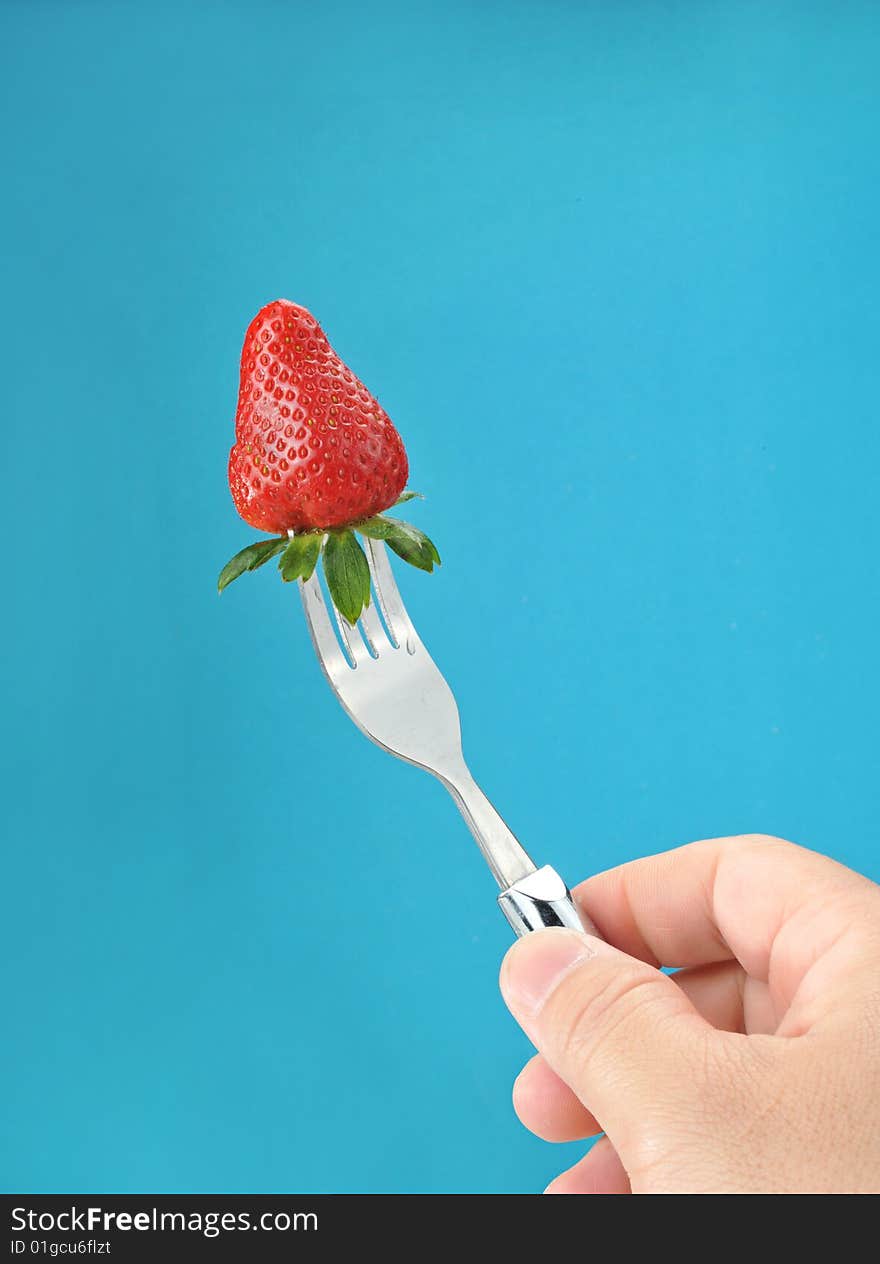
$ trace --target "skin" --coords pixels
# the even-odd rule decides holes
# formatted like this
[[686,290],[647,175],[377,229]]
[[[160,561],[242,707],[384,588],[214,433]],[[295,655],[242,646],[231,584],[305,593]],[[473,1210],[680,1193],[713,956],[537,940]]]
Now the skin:
[[[548,1193],[773,1192],[880,1192],[880,886],[825,857],[772,837],[744,836],[699,842],[605,872],[581,885],[573,895],[603,938],[555,928],[530,935],[513,945],[502,964],[501,989],[509,1009],[540,1052],[526,1064],[514,1087],[514,1107],[523,1125],[547,1141],[570,1141],[604,1133],[584,1158],[551,1182]],[[680,967],[673,977],[658,972],[659,965]]]

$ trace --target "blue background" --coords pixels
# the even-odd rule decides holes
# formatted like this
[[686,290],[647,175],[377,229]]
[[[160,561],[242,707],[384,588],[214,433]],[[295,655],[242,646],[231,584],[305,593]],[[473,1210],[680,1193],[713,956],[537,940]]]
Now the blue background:
[[524,1133],[509,1107],[509,1087],[528,1049],[497,996],[496,971],[508,937],[484,866],[442,788],[366,743],[334,704],[312,658],[295,594],[265,571],[215,596],[218,567],[254,534],[235,516],[225,482],[243,329],[259,305],[281,295],[305,303],[401,428],[425,503],[412,511],[445,556],[440,573],[400,577],[415,619],[458,694],[473,769],[529,848],[576,880],[594,870],[700,836],[754,830],[785,834],[877,876],[877,773],[878,158],[880,10],[870,3],[272,3],[0,4],[4,145],[2,349],[6,614],[2,625],[5,1033],[0,1048],[5,1120],[0,1182],[6,1190],[509,1191],[540,1189],[581,1147],[555,1150]]

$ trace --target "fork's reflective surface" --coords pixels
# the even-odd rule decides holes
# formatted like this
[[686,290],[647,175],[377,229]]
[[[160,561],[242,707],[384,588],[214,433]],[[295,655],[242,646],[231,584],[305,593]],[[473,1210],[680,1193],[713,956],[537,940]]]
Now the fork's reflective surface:
[[[384,627],[374,603],[364,611],[356,628],[352,628],[334,609],[331,617],[316,573],[300,588],[313,643],[328,680],[349,716],[369,738],[391,753],[432,773],[450,790],[500,886],[507,887],[536,869],[534,864],[472,778],[463,759],[458,709],[450,688],[420,640],[400,597],[383,543],[371,540],[366,542],[375,595],[383,613]],[[334,616],[350,661],[339,644],[330,619]]]
[[[366,544],[374,593],[383,617],[372,603],[353,629],[325,599],[317,574],[299,585],[312,641],[326,676],[345,710],[366,736],[397,757],[421,767],[441,780],[451,793],[503,892],[500,898],[505,914],[519,934],[546,924],[582,927],[564,883],[553,870],[536,866],[473,779],[463,759],[458,709],[452,692],[418,636],[400,596],[383,543],[367,539]],[[333,620],[338,628],[344,651],[334,629]]]

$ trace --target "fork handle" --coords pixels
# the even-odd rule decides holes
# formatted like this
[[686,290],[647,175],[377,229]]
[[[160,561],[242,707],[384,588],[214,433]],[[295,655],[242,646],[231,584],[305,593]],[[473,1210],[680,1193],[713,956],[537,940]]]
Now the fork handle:
[[537,869],[501,892],[498,899],[501,909],[517,936],[521,937],[533,931],[551,927],[564,927],[597,935],[597,930],[587,917],[576,908],[569,890],[560,875],[549,865]]

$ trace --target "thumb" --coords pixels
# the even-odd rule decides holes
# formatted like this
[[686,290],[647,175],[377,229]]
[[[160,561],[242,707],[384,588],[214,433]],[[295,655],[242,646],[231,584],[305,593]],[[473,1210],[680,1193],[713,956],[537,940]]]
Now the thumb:
[[509,1009],[558,1076],[567,1083],[619,1148],[637,1139],[654,1120],[670,1122],[697,1109],[706,1063],[706,1041],[714,1032],[669,977],[592,936],[557,927],[533,933],[516,942],[505,957],[499,982]]

